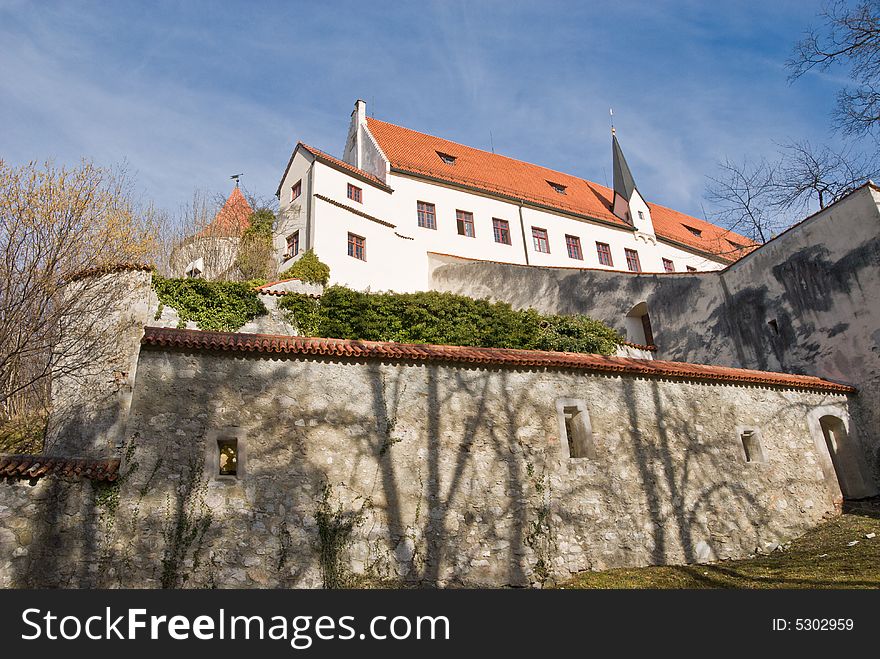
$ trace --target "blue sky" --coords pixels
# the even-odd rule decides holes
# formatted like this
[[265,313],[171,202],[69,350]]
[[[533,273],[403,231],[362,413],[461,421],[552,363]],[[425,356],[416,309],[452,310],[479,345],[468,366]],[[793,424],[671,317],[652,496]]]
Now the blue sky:
[[191,197],[194,189],[228,193],[231,173],[245,172],[244,185],[256,195],[272,196],[297,139],[340,156],[354,100],[361,97],[375,117],[487,150],[491,132],[496,152],[606,183],[612,171],[607,108],[613,107],[619,137],[641,192],[650,200],[702,217],[705,180],[719,159],[773,154],[776,140],[827,139],[830,113],[842,74],[812,74],[789,86],[783,62],[820,7],[819,0],[720,3],[692,2],[301,2],[35,2],[0,0],[0,157],[13,163],[49,159],[68,164],[85,157],[110,166],[125,161],[143,197],[172,212]]

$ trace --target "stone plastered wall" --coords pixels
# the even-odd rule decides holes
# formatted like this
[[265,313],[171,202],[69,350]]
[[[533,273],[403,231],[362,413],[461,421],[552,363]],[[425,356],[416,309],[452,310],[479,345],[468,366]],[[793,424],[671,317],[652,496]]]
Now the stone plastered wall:
[[48,477],[33,481],[14,479],[0,479],[0,588],[21,587],[41,585],[48,587],[75,587],[101,582],[97,573],[102,566],[101,528],[106,521],[106,508],[96,504],[96,492],[101,486],[93,486],[90,481],[57,477]]
[[80,309],[75,309],[65,321],[68,326],[62,335],[60,353],[64,356],[55,364],[56,374],[52,380],[52,407],[45,447],[45,453],[70,457],[104,457],[115,453],[122,439],[136,373],[137,357],[144,326],[150,321],[158,306],[158,301],[150,286],[151,272],[144,270],[126,270],[83,279],[72,284],[70,293],[78,296]]
[[[847,406],[846,396],[769,388],[641,379],[569,371],[468,368],[442,365],[275,358],[142,349],[136,389],[126,432],[128,446],[115,496],[101,495],[100,500],[117,502],[63,521],[58,537],[42,537],[40,554],[12,558],[8,533],[3,534],[4,578],[9,585],[310,587],[324,584],[321,536],[352,526],[335,553],[348,571],[376,578],[445,585],[530,585],[583,570],[740,557],[799,535],[833,512],[840,491],[823,476],[822,461],[807,428],[806,414],[817,405]],[[582,399],[589,412],[597,451],[596,459],[564,458],[556,409],[558,398]],[[243,477],[217,481],[208,470],[217,439],[235,437],[241,444]],[[3,517],[20,525],[42,523],[46,504],[26,495],[27,484],[4,484],[13,512]],[[752,425],[761,431],[766,464],[746,463],[736,427]],[[67,561],[64,581],[45,568]],[[80,534],[65,534],[74,519]]]
[[[601,320],[625,334],[624,316],[638,303],[647,302],[657,349],[655,358],[813,375],[852,384],[861,390],[852,407],[868,483],[873,475],[874,487],[863,495],[876,494],[880,481],[880,209],[880,191],[868,185],[774,239],[722,272],[635,275],[612,271],[525,267],[498,263],[456,262],[437,257],[432,276],[433,289],[510,302],[516,307],[533,307],[544,313],[586,314]],[[778,332],[769,323],[775,321]]]

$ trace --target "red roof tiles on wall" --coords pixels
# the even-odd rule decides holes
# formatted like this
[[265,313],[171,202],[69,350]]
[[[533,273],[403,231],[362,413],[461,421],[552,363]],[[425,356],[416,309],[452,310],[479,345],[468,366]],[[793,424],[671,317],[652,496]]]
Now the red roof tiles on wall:
[[489,366],[535,367],[582,370],[592,372],[742,384],[753,384],[843,393],[856,393],[856,388],[821,379],[817,377],[656,360],[645,360],[589,354],[421,344],[411,344],[258,334],[215,332],[152,327],[147,327],[141,343],[156,347],[288,355],[301,355],[348,358],[368,358],[397,361],[440,362],[459,364],[479,364]]
[[120,459],[91,459],[69,458],[41,455],[0,455],[0,477],[37,478],[50,475],[86,478],[97,481],[113,481],[117,479],[120,465]]

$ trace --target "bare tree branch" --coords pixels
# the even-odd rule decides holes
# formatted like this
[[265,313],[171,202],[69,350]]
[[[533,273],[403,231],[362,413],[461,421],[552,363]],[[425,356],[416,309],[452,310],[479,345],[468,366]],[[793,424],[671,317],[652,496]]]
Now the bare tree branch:
[[840,0],[836,0],[827,5],[819,15],[823,23],[820,29],[810,28],[803,38],[796,44],[786,65],[790,72],[789,80],[793,81],[813,70],[828,70],[833,64],[845,68],[854,88],[845,88],[838,93],[835,115],[835,126],[847,134],[868,134],[880,135],[880,0],[863,0],[854,7]]

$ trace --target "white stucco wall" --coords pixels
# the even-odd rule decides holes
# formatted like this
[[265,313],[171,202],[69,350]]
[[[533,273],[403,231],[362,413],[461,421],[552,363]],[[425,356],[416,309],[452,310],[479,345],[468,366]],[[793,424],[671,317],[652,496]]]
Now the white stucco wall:
[[[313,245],[320,259],[331,267],[331,283],[344,284],[357,289],[414,291],[430,289],[429,253],[449,254],[471,259],[556,267],[576,267],[627,270],[624,249],[637,250],[643,272],[664,272],[662,258],[670,259],[679,273],[689,266],[701,271],[721,269],[724,264],[664,242],[654,236],[648,207],[636,193],[632,211],[642,210],[645,216],[635,231],[526,206],[492,196],[401,174],[388,173],[385,179],[392,192],[366,182],[338,168],[316,161],[301,149],[282,182],[280,202],[282,210],[290,203],[290,186],[303,179],[299,217],[293,213],[281,226],[276,243],[281,271],[294,261],[280,258],[284,252],[286,236],[299,227],[301,253]],[[436,211],[436,230],[417,226],[417,201],[434,203]],[[348,256],[348,232],[366,238],[366,262]],[[475,237],[468,237],[457,234],[456,210],[473,213]],[[494,241],[493,217],[509,222],[511,245]],[[536,251],[531,228],[546,229],[550,253]],[[579,236],[583,260],[569,258],[565,235]],[[596,242],[607,243],[612,251],[613,266],[599,264]],[[394,225],[389,228],[314,196],[319,195]],[[347,185],[351,183],[362,189],[361,203],[347,199]],[[347,155],[354,157],[353,144],[347,144]],[[362,126],[361,141],[370,136]]]

